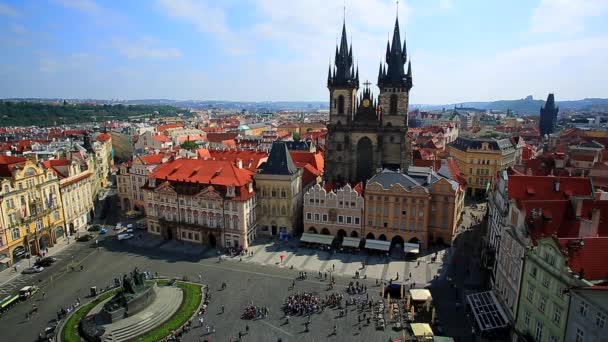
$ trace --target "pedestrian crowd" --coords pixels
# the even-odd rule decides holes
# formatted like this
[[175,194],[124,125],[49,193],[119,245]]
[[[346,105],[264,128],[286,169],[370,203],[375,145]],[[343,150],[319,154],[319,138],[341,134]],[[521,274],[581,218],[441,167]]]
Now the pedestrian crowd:
[[316,312],[320,307],[320,301],[319,297],[307,292],[297,293],[294,295],[287,297],[284,307],[284,311],[286,315],[299,315],[308,314]]

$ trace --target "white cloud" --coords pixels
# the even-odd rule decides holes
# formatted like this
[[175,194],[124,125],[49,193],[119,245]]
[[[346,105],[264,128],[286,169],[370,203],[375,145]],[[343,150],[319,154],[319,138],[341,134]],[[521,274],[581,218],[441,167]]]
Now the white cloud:
[[20,15],[20,13],[14,8],[6,4],[2,3],[0,3],[0,15],[8,16],[12,17],[16,17]]
[[588,97],[604,97],[608,90],[608,85],[600,78],[608,73],[608,36],[602,36],[582,39],[565,40],[527,46],[506,51],[493,55],[474,58],[457,57],[450,55],[437,55],[420,51],[416,56],[417,67],[414,71],[414,89],[412,89],[412,103],[454,103],[467,101],[509,99],[521,98],[532,93],[536,98],[545,98],[548,92],[553,92],[560,98],[577,99]]
[[584,21],[590,17],[599,16],[608,8],[608,1],[604,0],[541,0],[539,5],[534,11],[532,18],[532,31],[536,33],[576,32],[584,30]]
[[444,11],[452,9],[453,5],[452,1],[450,0],[439,0],[439,9]]
[[229,28],[226,22],[226,15],[223,9],[215,5],[215,2],[207,1],[183,0],[158,0],[157,4],[168,16],[185,21],[195,26],[200,32],[213,35],[222,42],[226,51],[232,54],[241,54],[246,52],[243,41],[233,32]]
[[57,3],[63,6],[91,14],[99,14],[102,12],[102,8],[93,0],[53,0]]
[[157,47],[157,40],[147,37],[148,38],[143,38],[137,41],[132,42],[121,39],[115,39],[111,45],[118,49],[118,52],[129,59],[178,59],[182,57],[182,53],[179,49],[175,48]]

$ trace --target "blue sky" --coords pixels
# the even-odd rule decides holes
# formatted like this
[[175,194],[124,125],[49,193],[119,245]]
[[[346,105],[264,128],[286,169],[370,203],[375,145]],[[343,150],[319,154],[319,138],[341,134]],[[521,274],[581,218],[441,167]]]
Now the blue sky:
[[[39,97],[125,99],[157,98],[259,101],[270,100],[327,100],[326,73],[343,21],[343,0],[127,0],[115,1],[91,0],[0,0],[0,97]],[[435,104],[479,100],[522,98],[528,95],[544,99],[549,92],[555,92],[558,100],[608,96],[608,0],[403,0],[398,3],[401,34],[407,36],[408,52],[412,59],[414,85],[410,102]],[[361,80],[376,81],[378,66],[394,24],[396,4],[390,0],[346,0],[346,19],[349,42],[352,36],[354,58],[359,62]]]

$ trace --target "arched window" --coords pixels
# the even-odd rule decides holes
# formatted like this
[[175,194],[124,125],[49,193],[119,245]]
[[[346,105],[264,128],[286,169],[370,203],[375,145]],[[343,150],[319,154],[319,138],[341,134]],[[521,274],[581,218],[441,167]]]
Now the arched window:
[[343,113],[344,115],[344,97],[345,96],[341,95],[338,98],[338,114],[342,115]]
[[396,94],[392,94],[390,97],[390,104],[389,113],[392,115],[396,115],[397,113],[398,101],[398,97]]

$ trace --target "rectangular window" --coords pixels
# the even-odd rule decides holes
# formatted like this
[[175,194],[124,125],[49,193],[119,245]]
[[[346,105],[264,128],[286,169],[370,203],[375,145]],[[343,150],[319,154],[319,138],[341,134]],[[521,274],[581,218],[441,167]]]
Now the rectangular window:
[[537,269],[536,267],[532,267],[530,273],[530,275],[534,278],[536,278],[537,274]]
[[344,217],[343,215],[339,215],[338,218],[338,223],[343,223],[344,221]]
[[306,219],[308,220],[312,220],[312,213],[306,213]]
[[605,327],[606,315],[600,312],[597,312],[596,317],[596,324],[599,328],[603,328]]
[[557,342],[557,337],[552,335],[552,336],[549,337],[548,342]]
[[347,224],[351,224],[352,222],[352,218],[351,216],[347,216],[346,218],[346,222]]
[[541,322],[539,321],[536,322],[535,335],[535,341],[540,342],[542,341],[543,330],[543,326]]
[[544,296],[540,295],[539,298],[539,307],[538,305],[539,311],[540,311],[544,313],[545,312],[546,304],[546,298]]
[[316,221],[320,221],[320,214],[316,213],[314,214],[315,220]]
[[528,286],[527,299],[531,302],[533,302],[535,289],[534,288],[534,287],[530,285]]
[[360,225],[360,219],[359,217],[355,217],[354,220],[355,225]]
[[328,220],[328,216],[327,214],[323,214],[322,216],[322,220],[323,222],[327,222]]
[[543,278],[542,283],[545,288],[549,288],[550,286],[550,279],[549,275],[544,275]]
[[524,313],[524,326],[529,329],[531,317],[531,313],[530,312],[526,310]]
[[578,311],[581,316],[586,317],[588,310],[588,304],[585,302],[581,302],[579,305]]
[[584,342],[584,331],[577,327],[576,330],[575,342]]
[[553,322],[557,325],[559,325],[561,321],[562,312],[561,308],[557,307],[554,303],[554,305]]

